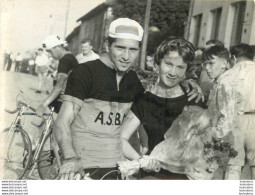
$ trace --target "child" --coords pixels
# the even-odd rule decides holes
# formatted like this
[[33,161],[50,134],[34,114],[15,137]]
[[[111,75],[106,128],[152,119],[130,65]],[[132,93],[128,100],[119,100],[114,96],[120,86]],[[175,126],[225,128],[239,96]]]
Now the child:
[[[235,136],[238,129],[237,119],[238,113],[237,107],[238,97],[236,90],[237,82],[234,76],[231,71],[227,71],[230,67],[230,59],[228,50],[225,47],[214,46],[204,51],[203,56],[203,65],[209,77],[209,78],[213,80],[213,88],[210,93],[207,104],[208,104],[208,110],[213,119],[211,119],[213,131],[215,139],[220,139],[227,135],[227,134],[231,133]],[[243,158],[243,155],[238,148],[240,144],[234,141],[238,137],[234,137],[233,136],[234,145],[234,149],[238,151],[238,154],[236,158],[230,160],[226,169],[225,179],[239,179],[241,172],[241,167],[244,163],[236,159]]]

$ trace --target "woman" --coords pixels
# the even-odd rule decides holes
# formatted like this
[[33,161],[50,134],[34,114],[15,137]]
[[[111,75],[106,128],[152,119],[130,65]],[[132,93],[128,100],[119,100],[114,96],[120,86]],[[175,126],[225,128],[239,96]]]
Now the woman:
[[[148,155],[154,148],[154,147],[164,140],[164,135],[171,126],[173,122],[182,112],[185,106],[189,105],[193,105],[196,103],[188,101],[188,95],[180,84],[185,77],[185,74],[190,62],[194,59],[194,53],[195,49],[191,43],[181,38],[174,38],[172,37],[161,43],[156,52],[155,57],[155,62],[159,67],[159,81],[154,85],[133,103],[131,110],[127,116],[125,121],[122,126],[121,140],[122,139],[124,155],[129,159],[134,160],[139,159],[140,155],[134,150],[128,142],[129,139],[139,125],[142,124],[148,135],[148,142],[149,150]],[[153,173],[154,178],[167,179],[188,179],[185,174],[175,174],[165,170],[162,170],[158,173]],[[154,165],[157,162],[150,162],[149,167]]]

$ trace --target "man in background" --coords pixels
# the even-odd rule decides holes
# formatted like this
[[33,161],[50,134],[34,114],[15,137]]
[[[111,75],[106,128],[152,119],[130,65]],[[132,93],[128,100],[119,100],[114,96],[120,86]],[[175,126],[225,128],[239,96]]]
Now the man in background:
[[93,44],[91,40],[89,39],[84,39],[81,43],[82,52],[76,56],[76,58],[79,64],[84,63],[88,61],[90,61],[95,60],[100,58],[101,57],[92,50],[93,48]]
[[62,102],[60,98],[61,98],[61,94],[63,94],[65,89],[66,83],[68,76],[73,69],[75,67],[79,64],[78,63],[74,56],[73,56],[69,50],[68,52],[64,46],[65,43],[66,45],[66,41],[62,40],[59,36],[55,35],[48,35],[43,42],[43,46],[51,55],[55,60],[59,60],[58,68],[57,71],[56,80],[53,84],[53,88],[49,95],[37,109],[37,114],[42,116],[48,106],[53,107],[54,107],[54,110],[57,114],[60,109]]
[[36,70],[35,70],[38,75],[39,81],[38,86],[38,90],[34,92],[36,93],[40,93],[44,90],[45,90],[47,95],[50,92],[48,92],[46,87],[47,87],[46,80],[47,72],[49,61],[48,57],[45,55],[42,48],[39,48],[38,50],[38,54],[35,60],[36,68]]

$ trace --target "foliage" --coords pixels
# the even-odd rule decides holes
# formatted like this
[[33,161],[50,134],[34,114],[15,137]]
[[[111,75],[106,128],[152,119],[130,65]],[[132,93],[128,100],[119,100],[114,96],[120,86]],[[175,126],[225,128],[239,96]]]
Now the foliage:
[[[166,38],[170,36],[178,36],[183,37],[184,33],[185,23],[187,22],[190,0],[153,0],[152,2],[151,9],[149,26],[155,26],[159,28],[160,32],[149,32],[147,51],[148,55],[154,53],[157,46]],[[115,18],[122,17],[127,17],[135,20],[139,22],[143,27],[144,23],[144,20],[147,0],[116,0],[113,6],[113,14]]]

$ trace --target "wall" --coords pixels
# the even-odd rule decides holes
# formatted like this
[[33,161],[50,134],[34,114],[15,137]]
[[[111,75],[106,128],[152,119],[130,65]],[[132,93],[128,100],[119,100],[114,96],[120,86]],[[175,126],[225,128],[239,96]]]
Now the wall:
[[[187,28],[186,37],[189,41],[193,42],[196,30],[195,29],[195,24],[194,17],[202,13],[202,19],[201,24],[200,35],[198,43],[198,47],[202,47],[205,45],[206,41],[210,40],[211,36],[212,27],[213,19],[211,11],[218,8],[222,8],[221,18],[218,39],[224,43],[226,47],[231,47],[231,35],[233,27],[233,19],[235,14],[234,11],[233,3],[239,2],[235,0],[225,0],[219,1],[215,0],[205,1],[195,1],[193,0],[190,7],[190,13],[188,21],[191,21]],[[241,38],[241,42],[251,44],[255,44],[255,8],[253,0],[248,0],[246,4],[244,21],[242,31]]]

